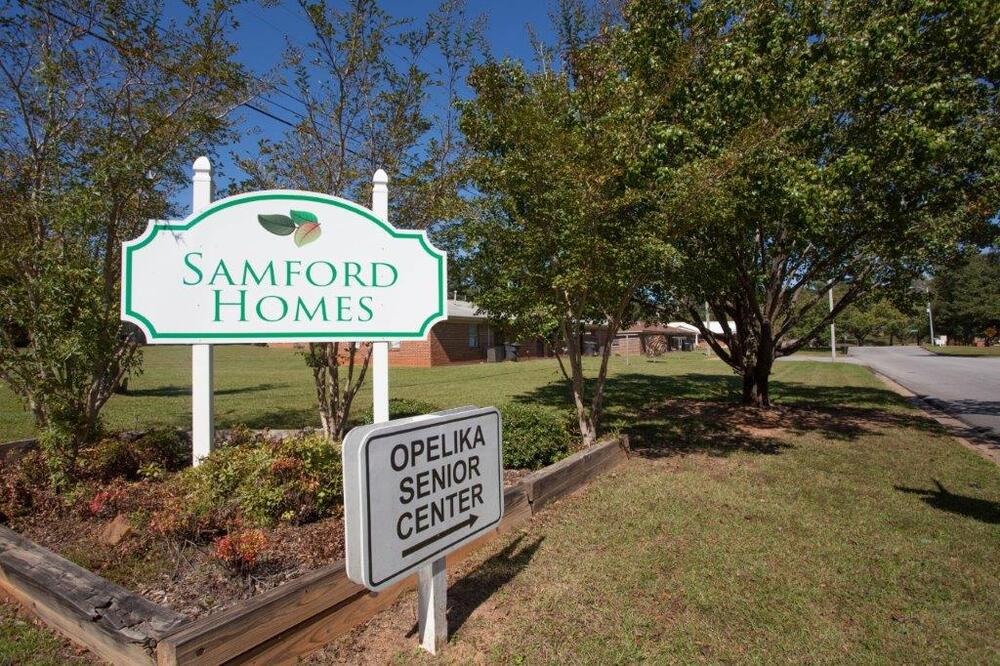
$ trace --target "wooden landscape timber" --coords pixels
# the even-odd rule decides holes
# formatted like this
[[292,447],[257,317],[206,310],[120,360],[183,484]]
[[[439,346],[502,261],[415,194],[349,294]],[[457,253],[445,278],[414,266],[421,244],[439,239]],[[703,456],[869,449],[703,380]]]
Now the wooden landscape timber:
[[[321,568],[222,611],[187,622],[180,616],[73,564],[5,528],[0,528],[0,588],[59,632],[115,664],[147,664],[155,662],[164,666],[206,664],[263,664],[290,663],[341,636],[396,602],[400,595],[416,586],[414,576],[376,594],[349,580],[342,561]],[[457,564],[499,535],[524,525],[541,508],[583,486],[591,479],[615,467],[628,456],[628,439],[623,436],[608,440],[528,476],[504,492],[504,516],[498,528],[448,555],[448,566]]]
[[0,526],[0,586],[5,594],[74,642],[84,646],[107,661],[125,664],[153,664],[157,641],[183,623],[185,618],[180,614],[151,602],[61,557],[6,528]]
[[627,434],[591,447],[534,473],[521,480],[521,484],[525,486],[532,512],[536,512],[548,504],[572,492],[625,458],[629,452],[629,444]]

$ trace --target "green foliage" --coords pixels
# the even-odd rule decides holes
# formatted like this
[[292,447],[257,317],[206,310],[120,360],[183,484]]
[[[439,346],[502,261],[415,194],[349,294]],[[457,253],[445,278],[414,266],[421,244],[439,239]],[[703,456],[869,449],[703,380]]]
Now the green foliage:
[[168,217],[173,194],[187,183],[190,158],[228,137],[228,112],[245,97],[247,78],[232,59],[235,48],[225,38],[232,19],[228,0],[201,7],[190,5],[185,26],[166,21],[157,4],[128,0],[114,3],[82,3],[74,8],[73,21],[89,29],[54,20],[45,8],[29,2],[9,5],[0,26],[0,133],[0,198],[4,203],[5,222],[0,229],[0,378],[18,395],[44,434],[43,445],[55,481],[72,478],[79,446],[95,441],[101,434],[100,411],[122,380],[141,365],[134,332],[119,320],[120,243],[141,233],[150,218]]
[[634,185],[630,168],[631,148],[639,142],[641,126],[622,114],[619,100],[625,89],[614,66],[604,60],[602,51],[580,48],[567,59],[573,64],[561,71],[546,59],[535,73],[512,61],[495,62],[476,68],[468,80],[476,96],[462,105],[461,127],[474,154],[468,172],[478,196],[474,215],[462,225],[467,245],[464,269],[473,285],[473,300],[517,339],[544,338],[557,340],[556,349],[565,347],[580,430],[587,442],[594,440],[600,422],[606,366],[602,364],[588,401],[580,362],[585,329],[595,326],[609,337],[629,322],[630,304],[640,287],[672,261],[672,251],[660,232],[662,221],[650,214],[652,206],[647,190]]
[[989,328],[1000,329],[1000,253],[994,251],[986,253],[975,253],[951,265],[939,267],[931,284],[936,334],[945,334],[970,344],[976,337],[996,338],[996,332],[991,336],[987,335]]
[[[691,318],[707,300],[714,320],[735,320],[735,328],[726,340],[702,332],[720,356],[744,377],[744,401],[767,405],[767,380],[774,356],[793,352],[817,335],[840,310],[872,293],[904,290],[931,265],[954,251],[958,242],[979,237],[1000,204],[1000,175],[996,23],[1000,15],[998,3],[955,0],[941,4],[892,5],[851,0],[775,3],[752,0],[711,0],[694,6],[685,2],[627,4],[624,26],[607,40],[635,89],[627,98],[631,117],[651,119],[635,167],[662,188],[662,216],[673,224],[673,240],[685,258],[684,269],[665,278],[664,290],[686,305]],[[801,318],[825,306],[826,284],[839,284],[836,307],[791,341],[789,334]]]
[[[390,419],[405,418],[440,411],[440,407],[432,403],[420,400],[397,398],[391,398],[389,401],[389,413]],[[373,423],[373,412],[371,406],[363,411],[358,416],[358,423],[363,424],[368,424]]]
[[81,455],[86,474],[106,482],[116,478],[131,480],[142,478],[161,478],[167,472],[179,471],[191,464],[190,442],[181,432],[171,428],[159,428],[150,430],[133,439],[124,434],[103,439],[91,449],[85,450]]
[[570,452],[571,436],[565,419],[547,409],[537,406],[512,402],[504,405],[500,408],[503,432],[503,459],[504,467],[510,469],[537,469],[553,463],[567,456]]
[[855,338],[859,345],[864,345],[869,338],[875,335],[896,339],[905,335],[910,325],[911,320],[887,299],[883,298],[872,301],[865,301],[853,304],[844,310],[838,322],[848,334]]
[[184,506],[180,508],[188,515],[178,521],[178,529],[189,529],[194,526],[210,530],[219,530],[234,522],[261,527],[271,526],[280,521],[295,523],[306,522],[331,515],[341,505],[343,492],[340,447],[319,435],[307,435],[286,439],[277,443],[262,439],[237,446],[225,446],[214,451],[197,466],[184,472],[181,481],[184,492]]

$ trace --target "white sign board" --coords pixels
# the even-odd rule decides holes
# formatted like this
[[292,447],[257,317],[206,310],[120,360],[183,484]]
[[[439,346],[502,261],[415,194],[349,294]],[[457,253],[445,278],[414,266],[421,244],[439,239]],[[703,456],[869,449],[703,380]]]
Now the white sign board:
[[446,255],[431,245],[423,231],[399,231],[359,204],[327,195],[299,191],[277,190],[242,194],[217,201],[180,222],[151,221],[141,238],[123,243],[122,280],[122,318],[142,328],[148,343],[173,344],[424,339],[433,324],[446,318]]
[[356,428],[348,434],[343,443],[344,494],[347,577],[374,590],[382,589],[412,573],[423,564],[439,559],[497,525],[503,516],[502,435],[500,413],[494,408],[464,408],[457,410]]

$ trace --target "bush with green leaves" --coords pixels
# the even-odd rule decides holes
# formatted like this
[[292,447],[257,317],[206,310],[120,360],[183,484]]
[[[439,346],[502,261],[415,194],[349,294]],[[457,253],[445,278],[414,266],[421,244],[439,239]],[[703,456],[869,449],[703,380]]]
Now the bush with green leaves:
[[[225,0],[192,9],[183,31],[153,3],[80,3],[73,6],[74,21],[54,21],[47,7],[34,3],[5,4],[0,29],[0,69],[8,73],[0,100],[0,142],[4,161],[0,192],[5,215],[0,238],[0,379],[33,415],[51,484],[65,490],[77,479],[79,452],[102,437],[101,410],[126,378],[140,369],[139,339],[133,326],[120,322],[121,240],[138,237],[150,219],[172,214],[177,190],[187,185],[189,160],[207,147],[228,139],[233,122],[229,111],[244,95],[252,79],[234,57],[236,46],[231,39],[235,3]],[[101,39],[79,25],[102,26]],[[192,41],[184,37],[190,30],[200,38]]]
[[572,440],[566,419],[555,413],[542,407],[517,403],[508,403],[500,408],[503,432],[503,462],[505,468],[522,469],[537,469],[553,463],[569,455]]
[[259,527],[271,526],[279,522],[302,523],[332,515],[342,503],[343,492],[340,447],[320,435],[304,435],[275,442],[261,438],[235,446],[223,446],[202,460],[199,466],[185,471],[181,479],[185,497],[183,509],[190,519],[180,520],[178,526],[182,531],[192,524],[204,529],[221,529],[233,522]]
[[104,481],[120,478],[131,480],[141,478],[162,478],[167,472],[180,471],[191,464],[191,453],[189,440],[179,431],[172,428],[154,428],[136,437],[121,435],[105,438],[92,448],[82,452],[82,466],[86,476],[92,476]]
[[[424,401],[398,398],[392,398],[389,402],[389,414],[391,419],[405,418],[429,413],[439,411],[441,408],[435,404]],[[358,414],[358,423],[365,424],[373,423],[373,411],[370,407]]]

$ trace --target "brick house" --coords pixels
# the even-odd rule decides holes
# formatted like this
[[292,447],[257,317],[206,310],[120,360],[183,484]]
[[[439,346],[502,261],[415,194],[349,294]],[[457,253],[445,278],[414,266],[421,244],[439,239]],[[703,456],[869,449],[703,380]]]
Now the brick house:
[[[511,353],[510,347],[516,347],[518,359],[540,358],[553,355],[549,345],[540,340],[507,344],[503,336],[478,309],[472,302],[455,299],[448,299],[448,319],[433,325],[426,340],[411,340],[392,342],[389,348],[389,363],[391,367],[429,367],[456,364],[504,361]],[[271,343],[276,347],[303,347],[302,343]]]
[[[504,338],[474,304],[464,300],[448,299],[448,319],[433,326],[426,340],[403,341],[391,343],[389,353],[389,366],[428,367],[464,363],[486,362],[504,360],[508,352]],[[540,340],[516,343],[518,359],[535,358],[551,355],[547,345]]]
[[695,348],[698,343],[698,337],[697,328],[683,322],[671,322],[667,324],[653,324],[640,321],[625,330],[619,331],[612,341],[612,354],[635,356],[643,355],[650,356],[655,356],[672,351]]

